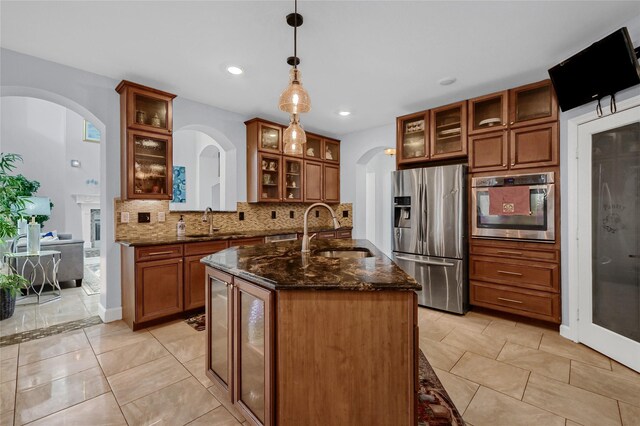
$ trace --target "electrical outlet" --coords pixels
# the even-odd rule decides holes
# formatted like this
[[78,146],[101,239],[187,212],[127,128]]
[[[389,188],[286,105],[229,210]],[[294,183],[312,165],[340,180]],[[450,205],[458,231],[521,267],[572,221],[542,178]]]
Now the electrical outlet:
[[272,219],[276,219],[276,211],[271,211],[271,217]]
[[151,216],[149,212],[139,212],[138,215],[138,223],[150,223],[151,221]]
[[349,211],[347,210],[345,210],[341,213],[343,213],[343,217],[346,218],[350,217],[349,216]]
[[157,217],[158,222],[165,222],[166,218],[165,212],[163,210],[162,212],[158,212]]
[[319,210],[315,210],[315,217],[318,218],[320,217],[320,212]]
[[295,215],[294,211],[292,209],[289,213],[289,217],[292,219],[294,219]]
[[245,216],[244,212],[239,212],[239,219],[240,221],[244,221],[245,220]]
[[120,219],[121,223],[129,223],[130,221],[130,216],[129,212],[121,212],[121,214]]

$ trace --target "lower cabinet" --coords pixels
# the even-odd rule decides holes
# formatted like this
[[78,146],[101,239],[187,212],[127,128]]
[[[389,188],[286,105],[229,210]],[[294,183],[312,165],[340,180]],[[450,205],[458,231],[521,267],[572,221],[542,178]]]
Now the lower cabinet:
[[183,258],[172,259],[141,262],[136,265],[136,320],[140,322],[149,321],[183,311],[183,275],[182,270]]

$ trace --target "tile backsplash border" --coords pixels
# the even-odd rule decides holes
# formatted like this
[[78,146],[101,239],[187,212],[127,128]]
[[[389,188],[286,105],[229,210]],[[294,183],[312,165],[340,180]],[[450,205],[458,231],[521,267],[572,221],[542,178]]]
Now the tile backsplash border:
[[[115,199],[114,203],[115,217],[115,235],[116,241],[138,238],[170,237],[176,235],[176,228],[180,215],[184,216],[187,228],[187,234],[196,234],[207,233],[209,224],[202,222],[203,212],[173,212],[169,210],[169,201],[147,200],[127,200]],[[215,212],[211,213],[214,227],[219,228],[221,233],[287,229],[295,228],[300,230],[303,226],[303,215],[310,204],[292,203],[254,203],[238,202],[236,212]],[[351,203],[331,204],[342,226],[353,226],[353,212]],[[309,216],[309,227],[332,226],[331,217],[327,209],[319,208],[319,218],[312,212]],[[138,223],[138,214],[142,212],[149,212],[151,219],[149,223]],[[121,212],[129,212],[129,223],[121,223]],[[165,213],[165,222],[158,222],[159,213]],[[240,213],[244,213],[244,220],[239,220]],[[271,217],[275,211],[275,220]],[[348,217],[343,217],[346,210]],[[293,211],[293,218],[289,217]]]

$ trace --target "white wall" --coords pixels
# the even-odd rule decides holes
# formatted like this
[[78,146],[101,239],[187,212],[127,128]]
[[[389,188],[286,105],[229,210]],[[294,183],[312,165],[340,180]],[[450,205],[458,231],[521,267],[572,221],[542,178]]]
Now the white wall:
[[[375,245],[389,256],[391,255],[391,235],[392,231],[391,220],[391,172],[395,170],[395,157],[387,155],[381,150],[366,164],[367,176],[371,176],[372,180],[371,184],[367,185],[367,209],[366,213],[367,219],[367,226],[369,226],[368,216],[373,215],[373,225],[375,228],[373,235],[369,235],[369,229],[367,229],[367,238]],[[374,199],[370,204],[370,198]]]

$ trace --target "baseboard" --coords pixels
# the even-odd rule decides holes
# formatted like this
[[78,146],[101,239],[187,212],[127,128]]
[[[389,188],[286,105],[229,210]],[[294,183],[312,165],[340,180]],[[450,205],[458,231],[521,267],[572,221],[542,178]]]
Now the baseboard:
[[561,336],[573,341],[577,343],[578,342],[578,338],[576,334],[573,329],[568,326],[569,325],[562,324],[559,331]]
[[116,321],[122,319],[122,307],[106,309],[100,303],[99,305],[98,314],[104,323]]

